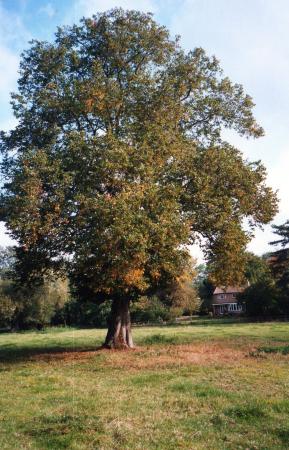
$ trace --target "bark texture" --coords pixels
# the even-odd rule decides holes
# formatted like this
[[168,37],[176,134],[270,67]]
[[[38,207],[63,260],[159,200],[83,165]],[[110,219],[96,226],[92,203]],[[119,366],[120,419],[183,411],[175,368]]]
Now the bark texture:
[[129,300],[123,298],[121,299],[119,298],[114,300],[112,304],[110,317],[108,323],[108,329],[106,337],[104,344],[104,347],[109,348],[134,348],[132,337],[131,328],[131,322],[129,308]]

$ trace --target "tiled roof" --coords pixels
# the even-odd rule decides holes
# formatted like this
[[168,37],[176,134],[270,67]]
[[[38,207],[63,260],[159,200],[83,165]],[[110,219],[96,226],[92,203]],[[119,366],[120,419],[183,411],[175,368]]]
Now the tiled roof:
[[245,288],[244,287],[236,286],[227,286],[229,287],[225,288],[216,287],[213,293],[214,295],[216,294],[233,293],[239,293],[243,292]]

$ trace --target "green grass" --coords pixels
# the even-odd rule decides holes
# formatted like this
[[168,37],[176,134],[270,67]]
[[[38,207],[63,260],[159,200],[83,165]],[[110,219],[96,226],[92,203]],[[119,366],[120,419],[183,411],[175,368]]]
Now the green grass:
[[249,323],[242,322],[197,320],[188,325],[134,328],[134,337],[138,347],[133,351],[94,351],[104,338],[105,330],[52,329],[42,332],[7,333],[0,335],[0,449],[80,449],[111,450],[115,449],[146,450],[204,449],[208,450],[229,449],[289,449],[289,323]]

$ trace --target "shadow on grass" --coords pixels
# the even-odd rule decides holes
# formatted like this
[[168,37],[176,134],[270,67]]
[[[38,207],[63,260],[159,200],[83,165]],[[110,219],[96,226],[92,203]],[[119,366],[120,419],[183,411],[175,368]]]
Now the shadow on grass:
[[14,347],[12,343],[12,345],[5,345],[0,348],[0,362],[15,363],[32,360],[36,358],[40,360],[50,360],[54,357],[56,359],[70,357],[72,359],[74,354],[76,355],[94,352],[97,352],[104,349],[100,346],[73,347],[59,346],[51,346],[41,347],[37,346],[21,347],[20,346]]

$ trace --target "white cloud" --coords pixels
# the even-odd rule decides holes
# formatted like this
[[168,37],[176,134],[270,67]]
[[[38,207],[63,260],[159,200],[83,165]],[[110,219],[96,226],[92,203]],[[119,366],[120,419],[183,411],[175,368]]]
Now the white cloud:
[[197,264],[201,264],[204,263],[205,259],[204,258],[204,254],[201,248],[198,244],[194,244],[189,247],[190,253],[193,258],[196,259]]
[[16,243],[16,241],[11,238],[7,233],[7,230],[3,222],[0,222],[0,245],[5,247],[6,246],[15,245]]
[[75,3],[75,12],[85,16],[90,16],[98,12],[102,12],[116,7],[121,7],[126,10],[132,9],[136,10],[140,10],[146,12],[156,12],[158,8],[154,0],[77,0]]
[[53,7],[51,3],[47,3],[47,4],[39,9],[39,13],[41,13],[46,14],[49,18],[53,18],[55,16],[56,12],[55,8]]
[[6,118],[5,116],[5,119],[0,121],[0,130],[3,131],[8,131],[12,130],[16,126],[18,122],[16,118],[11,113],[9,116],[8,113]]

